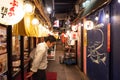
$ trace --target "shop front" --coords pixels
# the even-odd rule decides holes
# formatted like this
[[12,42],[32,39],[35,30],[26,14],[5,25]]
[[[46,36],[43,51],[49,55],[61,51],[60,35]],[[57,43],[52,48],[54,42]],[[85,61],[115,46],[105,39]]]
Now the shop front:
[[[89,78],[91,80],[110,80],[110,55],[111,47],[110,49],[111,42],[110,44],[111,37],[111,33],[110,16],[110,5],[109,7],[110,0],[101,0],[93,1],[95,0],[92,0],[84,2],[84,10],[81,15],[80,17],[81,17],[78,22],[82,25],[78,26],[82,28],[81,29],[79,32],[80,35],[79,35],[81,39],[79,43],[81,43],[78,48],[79,49],[80,57],[78,58],[79,62],[80,65],[78,66],[82,66],[81,69]],[[81,61],[81,65],[80,63]],[[81,47],[83,48],[80,48]]]
[[[29,2],[33,8],[30,9],[33,9],[31,13],[25,12],[25,8],[29,8],[24,5],[28,3],[21,0],[1,0],[0,7],[1,8],[0,15],[0,80],[25,80],[25,76],[27,71],[28,71],[30,66],[29,61],[29,55],[30,51],[39,43],[37,41],[39,37],[40,39],[43,37],[48,36],[48,35],[49,30],[47,29],[51,27],[50,24],[49,20],[45,14],[44,14],[43,10],[43,6],[41,6],[38,2],[37,4],[37,0],[32,1],[34,2]],[[35,6],[39,13],[39,15],[33,10],[35,10]],[[40,11],[39,9],[38,11],[38,7],[41,7]],[[36,18],[37,22],[33,20]],[[37,16],[42,16],[41,18]],[[45,27],[48,26],[50,27]]]

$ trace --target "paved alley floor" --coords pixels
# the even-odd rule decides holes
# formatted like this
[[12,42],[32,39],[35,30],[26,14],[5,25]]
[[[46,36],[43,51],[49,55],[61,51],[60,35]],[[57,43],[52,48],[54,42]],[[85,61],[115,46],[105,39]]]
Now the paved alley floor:
[[48,66],[48,67],[47,71],[52,72],[57,72],[57,80],[89,80],[87,78],[80,70],[77,66],[78,65],[72,65],[60,64],[59,61],[59,56],[63,55],[64,53],[64,48],[60,42],[57,42],[56,49],[56,53],[55,60],[53,60],[49,61]]

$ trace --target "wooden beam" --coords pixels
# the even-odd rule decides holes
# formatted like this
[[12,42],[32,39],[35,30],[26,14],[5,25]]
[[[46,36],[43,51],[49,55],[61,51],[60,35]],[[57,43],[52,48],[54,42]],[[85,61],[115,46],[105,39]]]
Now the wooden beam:
[[34,2],[39,11],[41,15],[45,20],[49,27],[50,26],[51,26],[50,20],[47,15],[46,15],[44,11],[43,6],[44,5],[40,4],[42,3],[37,0],[34,0]]

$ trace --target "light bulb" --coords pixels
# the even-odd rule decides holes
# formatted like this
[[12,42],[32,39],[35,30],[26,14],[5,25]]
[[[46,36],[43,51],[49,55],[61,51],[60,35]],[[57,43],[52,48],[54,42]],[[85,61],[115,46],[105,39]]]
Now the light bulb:
[[95,18],[95,19],[97,22],[99,18],[98,17],[97,15]]
[[24,4],[24,10],[26,13],[27,14],[33,14],[35,9],[35,8],[34,4],[29,1],[26,1]]
[[108,13],[104,16],[107,18],[109,18],[109,14]]
[[48,6],[47,10],[49,14],[51,13],[52,9],[49,7]]
[[39,24],[39,20],[36,18],[35,17],[32,21],[33,26],[34,25],[38,25]]
[[118,3],[120,3],[120,0],[118,0]]

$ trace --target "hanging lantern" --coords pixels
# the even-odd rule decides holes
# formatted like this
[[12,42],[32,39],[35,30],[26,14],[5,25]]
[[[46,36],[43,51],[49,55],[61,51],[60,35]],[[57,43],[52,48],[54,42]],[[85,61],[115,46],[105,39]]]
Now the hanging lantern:
[[88,30],[92,30],[94,26],[94,25],[93,21],[89,20],[87,20],[84,25],[86,26],[84,27]]
[[6,25],[13,25],[17,23],[21,20],[22,20],[22,19],[24,16],[23,4],[23,0],[0,0],[0,23]]
[[78,36],[77,32],[72,31],[71,34],[71,39],[73,40],[77,40],[78,38]]
[[72,31],[77,31],[77,25],[73,25],[72,27]]
[[34,19],[33,17],[32,24],[34,25],[38,25],[39,24],[39,20],[35,17]]
[[31,15],[34,13],[35,9],[35,5],[30,1],[25,1],[24,4],[24,10],[26,14]]

